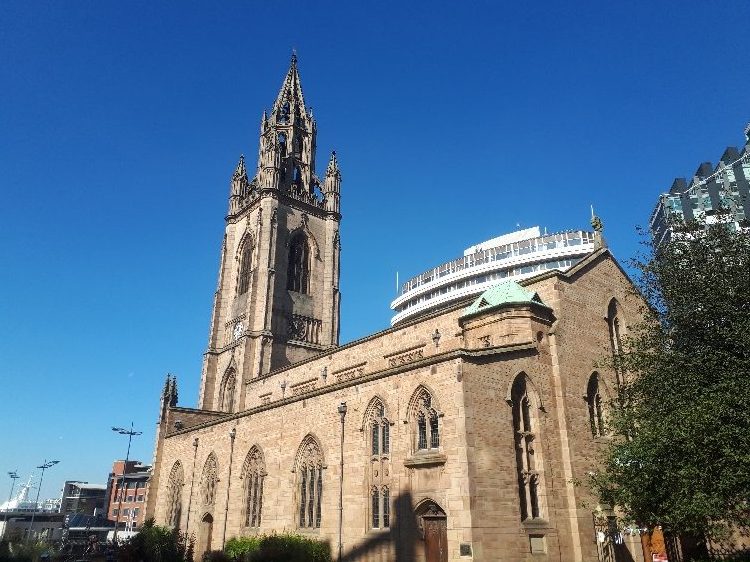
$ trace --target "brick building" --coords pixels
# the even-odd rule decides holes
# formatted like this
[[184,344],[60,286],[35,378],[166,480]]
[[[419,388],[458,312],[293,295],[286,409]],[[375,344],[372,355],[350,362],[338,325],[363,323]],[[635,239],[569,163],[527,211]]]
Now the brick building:
[[138,529],[145,519],[145,507],[151,475],[151,465],[144,465],[139,461],[130,461],[118,460],[113,463],[112,471],[109,475],[107,486],[107,518],[114,522],[118,528],[130,531]]
[[316,123],[304,103],[295,58],[270,114],[262,118],[258,170],[251,181],[241,158],[230,184],[229,207],[197,409],[178,405],[176,379],[168,377],[162,398],[147,514],[197,536],[196,553],[219,548],[232,536],[291,530],[326,540],[348,560],[485,560],[593,561],[629,549],[634,560],[642,560],[639,537],[623,536],[607,522],[607,512],[585,488],[573,485],[594,467],[597,452],[606,442],[606,404],[617,388],[620,374],[595,366],[638,317],[640,301],[633,296],[631,282],[603,243],[598,221],[595,249],[567,271],[549,270],[519,282],[502,283],[467,301],[454,302],[357,341],[338,346],[339,202],[341,175],[334,153],[321,180],[314,173]]

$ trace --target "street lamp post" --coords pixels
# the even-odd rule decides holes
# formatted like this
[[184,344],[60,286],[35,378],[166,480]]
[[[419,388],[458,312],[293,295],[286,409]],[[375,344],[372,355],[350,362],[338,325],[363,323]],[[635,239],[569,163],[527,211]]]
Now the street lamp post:
[[128,443],[125,461],[122,470],[120,491],[117,490],[116,479],[115,480],[115,490],[119,495],[118,509],[113,536],[113,542],[116,546],[118,528],[121,515],[122,503],[125,491],[125,476],[129,459],[129,453],[133,436],[141,435],[143,433],[139,431],[134,431],[133,427],[133,423],[131,420],[131,425],[129,430],[124,428],[116,427],[112,427],[112,431],[116,432],[123,435],[128,435]]
[[0,534],[0,540],[5,534],[5,528],[7,524],[8,515],[7,514],[9,508],[9,504],[12,499],[15,485],[15,481],[20,478],[16,471],[10,471],[6,473],[12,479],[12,483],[9,495],[8,504],[3,514],[3,520],[6,524],[3,526],[3,530]]
[[17,474],[17,471],[10,471],[6,473],[8,474],[8,476],[12,479],[12,483],[9,496],[9,503],[12,498],[13,493],[15,485],[15,481],[21,477]]
[[34,509],[32,511],[32,515],[28,532],[26,539],[26,543],[30,540],[33,530],[33,526],[36,512],[39,506],[39,497],[41,490],[43,482],[44,473],[46,469],[51,467],[61,462],[57,460],[47,461],[45,458],[44,464],[35,467],[41,469],[41,473],[39,486],[38,486]]

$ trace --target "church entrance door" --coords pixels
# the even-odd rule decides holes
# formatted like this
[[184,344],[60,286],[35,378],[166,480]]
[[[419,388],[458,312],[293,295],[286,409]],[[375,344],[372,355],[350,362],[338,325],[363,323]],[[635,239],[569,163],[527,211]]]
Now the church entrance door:
[[213,518],[211,514],[206,514],[201,521],[197,546],[196,553],[202,557],[203,553],[211,550],[213,523]]
[[421,506],[417,511],[424,539],[424,544],[425,562],[448,562],[447,529],[447,518],[445,513],[435,502],[429,501]]

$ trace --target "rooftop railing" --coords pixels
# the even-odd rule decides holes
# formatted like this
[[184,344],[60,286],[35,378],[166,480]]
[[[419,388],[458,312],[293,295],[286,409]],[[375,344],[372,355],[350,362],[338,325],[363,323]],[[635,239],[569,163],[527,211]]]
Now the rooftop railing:
[[568,231],[546,235],[486,249],[477,251],[472,254],[458,258],[429,270],[404,282],[399,293],[402,295],[432,281],[453,273],[495,261],[507,260],[513,257],[527,255],[560,248],[577,246],[594,243],[594,232],[580,231]]

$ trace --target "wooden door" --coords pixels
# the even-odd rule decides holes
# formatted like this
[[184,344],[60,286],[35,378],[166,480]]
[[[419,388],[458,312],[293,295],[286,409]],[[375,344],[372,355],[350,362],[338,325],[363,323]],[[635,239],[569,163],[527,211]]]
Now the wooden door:
[[447,521],[445,517],[437,516],[430,516],[424,515],[423,519],[425,554],[425,558],[426,562],[448,562],[447,535]]

